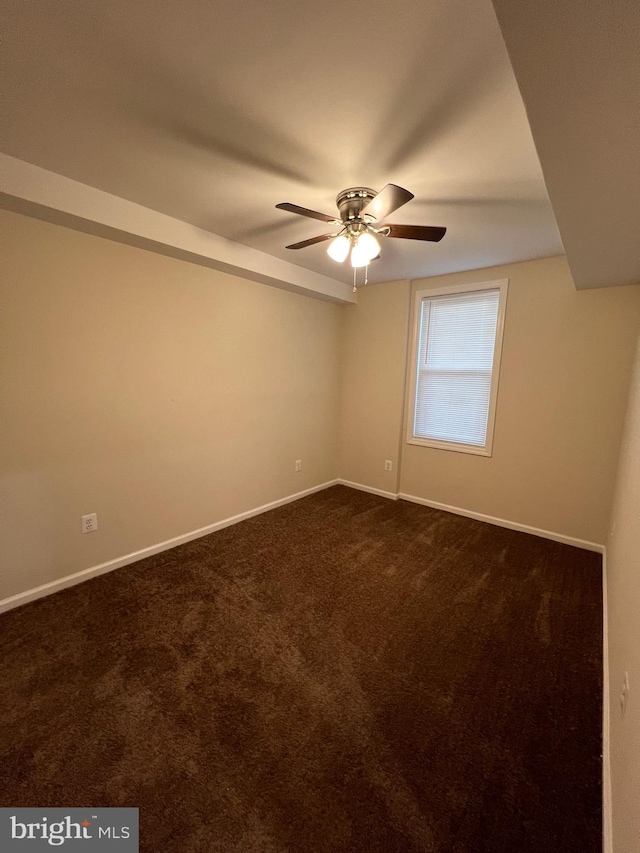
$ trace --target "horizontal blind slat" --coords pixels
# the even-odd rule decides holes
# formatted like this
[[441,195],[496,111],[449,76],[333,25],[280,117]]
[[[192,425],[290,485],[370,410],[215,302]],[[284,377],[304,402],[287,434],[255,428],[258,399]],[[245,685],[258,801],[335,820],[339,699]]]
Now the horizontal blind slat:
[[481,447],[485,445],[488,415],[491,393],[491,382],[500,291],[496,289],[422,299],[420,338],[418,355],[414,433],[417,437],[468,444]]

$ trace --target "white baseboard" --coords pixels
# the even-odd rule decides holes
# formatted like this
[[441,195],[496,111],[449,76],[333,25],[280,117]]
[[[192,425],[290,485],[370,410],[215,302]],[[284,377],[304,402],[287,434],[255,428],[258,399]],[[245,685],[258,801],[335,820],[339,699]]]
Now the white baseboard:
[[603,557],[603,694],[602,731],[602,769],[603,853],[613,853],[612,820],[612,799],[610,753],[610,694],[609,671],[608,642],[608,606],[607,583],[607,556],[605,548]]
[[513,530],[527,533],[562,543],[599,553],[604,553],[604,545],[543,529],[465,509],[460,508],[402,493],[396,496],[400,499],[427,506]]
[[92,578],[101,575],[222,529],[322,490],[342,482],[336,479],[288,496],[184,534],[98,565],[77,572],[27,591],[0,600],[0,613],[4,612],[40,598],[44,597]]
[[342,479],[338,479],[337,483],[351,488],[373,494],[393,500],[398,500],[398,494],[382,490],[362,484]]
[[481,521],[498,526],[526,533],[599,553],[604,553],[604,545],[516,522],[453,506],[411,495],[404,493],[393,493],[351,481],[340,479],[335,482],[345,486],[377,495],[393,500],[404,500]]

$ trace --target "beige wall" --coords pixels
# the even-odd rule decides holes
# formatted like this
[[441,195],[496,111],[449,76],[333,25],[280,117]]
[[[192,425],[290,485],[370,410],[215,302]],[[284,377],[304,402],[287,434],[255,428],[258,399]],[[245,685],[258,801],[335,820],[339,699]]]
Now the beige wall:
[[[398,426],[403,410],[406,340],[408,315],[407,310],[410,286],[409,281],[398,281],[359,289],[358,304],[343,309],[340,427],[340,472],[343,479],[388,492],[397,493],[400,444]],[[385,471],[384,464],[387,459],[392,461],[393,472]]]
[[[336,478],[340,307],[14,214],[1,211],[2,259],[0,407],[2,435],[0,445],[2,552],[0,578],[1,599]],[[80,515],[97,511],[99,531],[88,535],[80,534]],[[303,472],[294,474],[294,460],[303,459]]]
[[[596,543],[605,542],[627,392],[640,316],[640,288],[632,287],[576,292],[564,258],[552,258],[414,281],[412,289],[510,278],[493,454],[490,458],[405,444],[403,435],[399,492],[405,494]],[[382,455],[399,441],[401,417],[397,404],[405,345],[402,314],[409,309],[405,284],[393,283],[362,289],[357,307],[345,309],[352,317],[346,324],[347,344],[344,351],[342,400],[357,400],[343,417],[340,442],[350,480],[383,489]],[[369,426],[387,399],[388,405],[373,432]]]
[[[0,215],[3,260],[0,398],[2,429],[0,456],[2,514],[0,599],[199,528],[338,477],[383,491],[403,493],[587,540],[604,543],[626,396],[640,316],[639,287],[575,292],[564,259],[556,258],[413,282],[415,288],[510,277],[493,459],[406,445],[402,428],[410,282],[395,282],[362,288],[357,306],[338,307],[4,211]],[[99,532],[82,536],[79,515],[96,511],[99,517]],[[294,474],[293,462],[303,459],[303,472]],[[384,459],[392,459],[394,471],[384,471]]]
[[565,258],[559,257],[416,281],[413,288],[510,278],[492,458],[406,445],[401,482],[401,492],[597,543],[605,542],[631,366],[640,317],[640,289],[633,287],[576,292]]
[[[394,282],[361,289],[357,306],[338,307],[13,214],[0,212],[3,263],[0,314],[0,542],[0,599],[331,480],[337,476],[384,491],[406,493],[597,542],[605,541],[618,449],[640,315],[640,287],[575,292],[564,259],[556,258],[425,280],[412,288],[509,277],[510,281],[493,459],[405,445],[402,425],[410,282]],[[640,642],[640,340],[620,457],[608,549],[608,574],[613,824],[616,853],[632,849],[639,836],[640,758]],[[630,673],[631,695],[624,720],[617,703],[625,670]],[[80,514],[96,511],[100,530],[85,537],[80,532]],[[293,473],[296,458],[303,459],[303,472]],[[393,460],[394,472],[384,471],[384,459]]]
[[[629,400],[625,433],[621,449],[607,552],[607,578],[610,694],[610,747],[613,815],[613,840],[615,853],[638,850],[640,839],[640,338]],[[619,700],[625,672],[629,673],[630,692],[624,717],[621,713]]]

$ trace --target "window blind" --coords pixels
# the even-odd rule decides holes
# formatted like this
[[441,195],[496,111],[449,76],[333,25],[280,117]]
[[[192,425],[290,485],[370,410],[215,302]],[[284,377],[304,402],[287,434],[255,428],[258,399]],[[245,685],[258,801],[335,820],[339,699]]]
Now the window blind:
[[414,437],[460,443],[481,447],[485,447],[500,293],[499,288],[422,299],[420,320],[414,425]]

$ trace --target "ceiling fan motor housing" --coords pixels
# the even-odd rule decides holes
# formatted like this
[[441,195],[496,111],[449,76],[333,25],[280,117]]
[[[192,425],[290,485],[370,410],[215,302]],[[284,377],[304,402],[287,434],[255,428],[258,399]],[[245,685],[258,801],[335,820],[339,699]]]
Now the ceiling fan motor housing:
[[[376,238],[380,236],[435,242],[441,240],[446,231],[445,227],[384,224],[388,216],[413,199],[413,194],[400,186],[389,183],[379,193],[367,187],[351,187],[340,192],[335,200],[341,219],[288,202],[277,203],[276,208],[331,224],[341,226],[337,233],[325,234],[289,245],[287,249],[301,249],[329,240],[333,241],[328,251],[331,257],[338,262],[342,262],[351,250],[353,267],[358,266],[367,253],[380,248]],[[354,254],[358,255],[356,264]]]
[[359,216],[362,210],[378,193],[370,188],[362,187],[353,187],[344,190],[337,195],[336,202],[337,206],[340,212],[340,216],[343,223],[347,223],[354,220],[362,219],[371,222],[376,218],[367,214],[363,217]]

